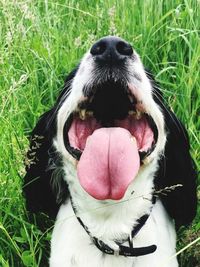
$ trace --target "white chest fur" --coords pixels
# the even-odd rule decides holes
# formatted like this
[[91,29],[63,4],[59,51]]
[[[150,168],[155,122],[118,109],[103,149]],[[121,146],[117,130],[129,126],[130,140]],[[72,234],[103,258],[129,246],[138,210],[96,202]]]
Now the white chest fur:
[[176,239],[176,235],[173,223],[165,211],[161,202],[158,200],[154,206],[150,216],[145,224],[133,241],[133,245],[136,247],[148,246],[154,244],[157,246],[157,250],[153,254],[137,257],[130,257],[106,255],[96,248],[83,228],[79,223],[73,212],[70,202],[62,206],[60,209],[54,229],[52,238],[51,249],[50,267],[96,267],[134,267],[159,267],[163,266],[168,267],[177,267],[178,265],[176,258],[170,260],[171,256],[175,254]]

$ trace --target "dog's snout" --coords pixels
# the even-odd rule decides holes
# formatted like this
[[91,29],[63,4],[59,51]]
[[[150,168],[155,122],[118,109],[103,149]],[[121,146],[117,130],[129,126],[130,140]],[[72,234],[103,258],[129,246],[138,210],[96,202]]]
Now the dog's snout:
[[96,42],[92,47],[90,51],[96,62],[100,63],[104,63],[111,64],[119,63],[125,60],[125,59],[133,54],[133,50],[130,44],[120,38],[112,36],[108,37],[105,37]]

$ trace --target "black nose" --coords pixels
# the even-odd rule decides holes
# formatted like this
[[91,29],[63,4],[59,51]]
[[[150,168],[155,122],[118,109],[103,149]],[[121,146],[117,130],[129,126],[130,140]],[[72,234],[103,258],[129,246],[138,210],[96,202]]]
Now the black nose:
[[118,37],[110,36],[109,37],[105,37],[96,42],[92,47],[90,51],[96,62],[104,64],[115,64],[123,62],[126,58],[131,56],[133,54],[133,50],[130,44]]

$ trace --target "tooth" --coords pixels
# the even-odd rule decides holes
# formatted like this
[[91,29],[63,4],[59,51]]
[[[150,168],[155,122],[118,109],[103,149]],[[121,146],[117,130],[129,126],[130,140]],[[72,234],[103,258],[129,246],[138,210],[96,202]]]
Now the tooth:
[[151,156],[149,156],[143,159],[143,163],[146,165],[152,162],[153,158],[152,160]]
[[135,137],[134,136],[130,136],[132,137],[130,138],[132,142],[136,143],[137,142]]
[[81,120],[85,120],[86,116],[86,111],[87,110],[84,109],[80,110],[79,115],[79,116]]
[[131,114],[131,116],[136,114],[136,112],[132,110],[131,109],[128,113],[130,116]]
[[93,111],[87,111],[86,114],[87,116],[92,117],[93,115]]
[[137,110],[136,113],[136,119],[139,120],[142,116],[142,112]]

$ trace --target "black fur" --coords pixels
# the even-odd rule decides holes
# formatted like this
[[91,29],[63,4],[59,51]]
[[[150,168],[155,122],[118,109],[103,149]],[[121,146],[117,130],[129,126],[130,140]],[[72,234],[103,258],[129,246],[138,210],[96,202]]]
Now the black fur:
[[159,190],[179,184],[183,187],[178,187],[173,191],[165,195],[160,195],[162,201],[167,211],[171,217],[175,219],[176,226],[177,230],[182,225],[188,226],[195,217],[197,208],[197,183],[196,185],[197,176],[196,167],[190,153],[190,146],[188,134],[184,126],[164,101],[162,93],[151,72],[146,72],[147,75],[151,82],[154,93],[154,100],[160,107],[164,116],[166,132],[167,132],[167,140],[164,154],[159,163],[159,169],[155,178],[155,188]]
[[[33,131],[30,146],[30,150],[27,155],[28,160],[28,164],[26,168],[27,173],[25,177],[24,188],[23,187],[28,211],[36,213],[41,211],[47,213],[50,217],[55,217],[60,204],[64,202],[68,196],[67,184],[63,181],[62,174],[57,182],[57,175],[53,175],[56,169],[61,167],[61,163],[59,159],[59,155],[56,154],[52,145],[53,138],[56,133],[56,115],[58,107],[62,104],[63,99],[69,89],[69,85],[76,72],[76,69],[67,77],[64,89],[59,97],[57,102],[54,108],[44,114],[41,118]],[[155,85],[155,100],[160,106],[163,111],[167,133],[167,142],[164,155],[160,161],[160,167],[155,178],[156,189],[159,189],[178,184],[182,184],[184,186],[171,192],[166,196],[161,196],[162,201],[170,216],[175,219],[177,227],[189,224],[195,216],[197,203],[196,190],[196,174],[194,164],[189,152],[189,142],[187,133],[184,127],[176,117],[164,103],[161,94]],[[52,184],[59,182],[59,196],[53,193]],[[40,145],[36,148],[35,139],[36,136],[41,136]],[[34,156],[33,164],[29,164],[32,159]]]
[[[33,213],[43,212],[47,214],[52,218],[55,218],[60,205],[67,199],[68,193],[68,188],[62,177],[61,166],[62,164],[53,146],[53,139],[56,134],[56,118],[58,106],[60,106],[69,90],[70,83],[74,76],[77,69],[74,69],[68,76],[65,81],[65,85],[55,105],[52,109],[41,116],[31,135],[30,141],[30,145],[25,162],[26,166],[26,174],[24,180],[23,191],[26,201],[27,210]],[[59,169],[59,178],[57,175],[57,169]],[[55,193],[55,187],[60,187]],[[57,182],[60,185],[56,186]]]
[[171,217],[175,219],[177,229],[182,225],[187,225],[191,223],[196,214],[197,205],[196,182],[196,173],[194,163],[191,157],[189,152],[190,148],[188,135],[183,125],[170,110],[165,109],[164,112],[166,128],[168,134],[167,137],[167,142],[165,148],[165,152],[163,157],[160,161],[160,166],[159,171],[155,180],[156,186],[158,189],[180,184],[183,186],[181,187],[177,187],[176,189],[165,196],[161,196],[161,199],[166,209]]
[[55,135],[55,120],[53,120],[49,126],[48,123],[52,118],[52,113],[55,111],[51,110],[42,115],[32,133],[30,144],[30,148],[27,154],[26,163],[26,170],[27,172],[25,177],[24,182],[23,190],[25,195],[27,208],[30,211],[35,213],[40,211],[48,214],[52,217],[55,217],[58,209],[58,205],[56,202],[56,197],[53,193],[50,180],[53,172],[53,170],[49,169],[49,165],[50,161],[54,160],[54,153],[52,145],[52,140]]

